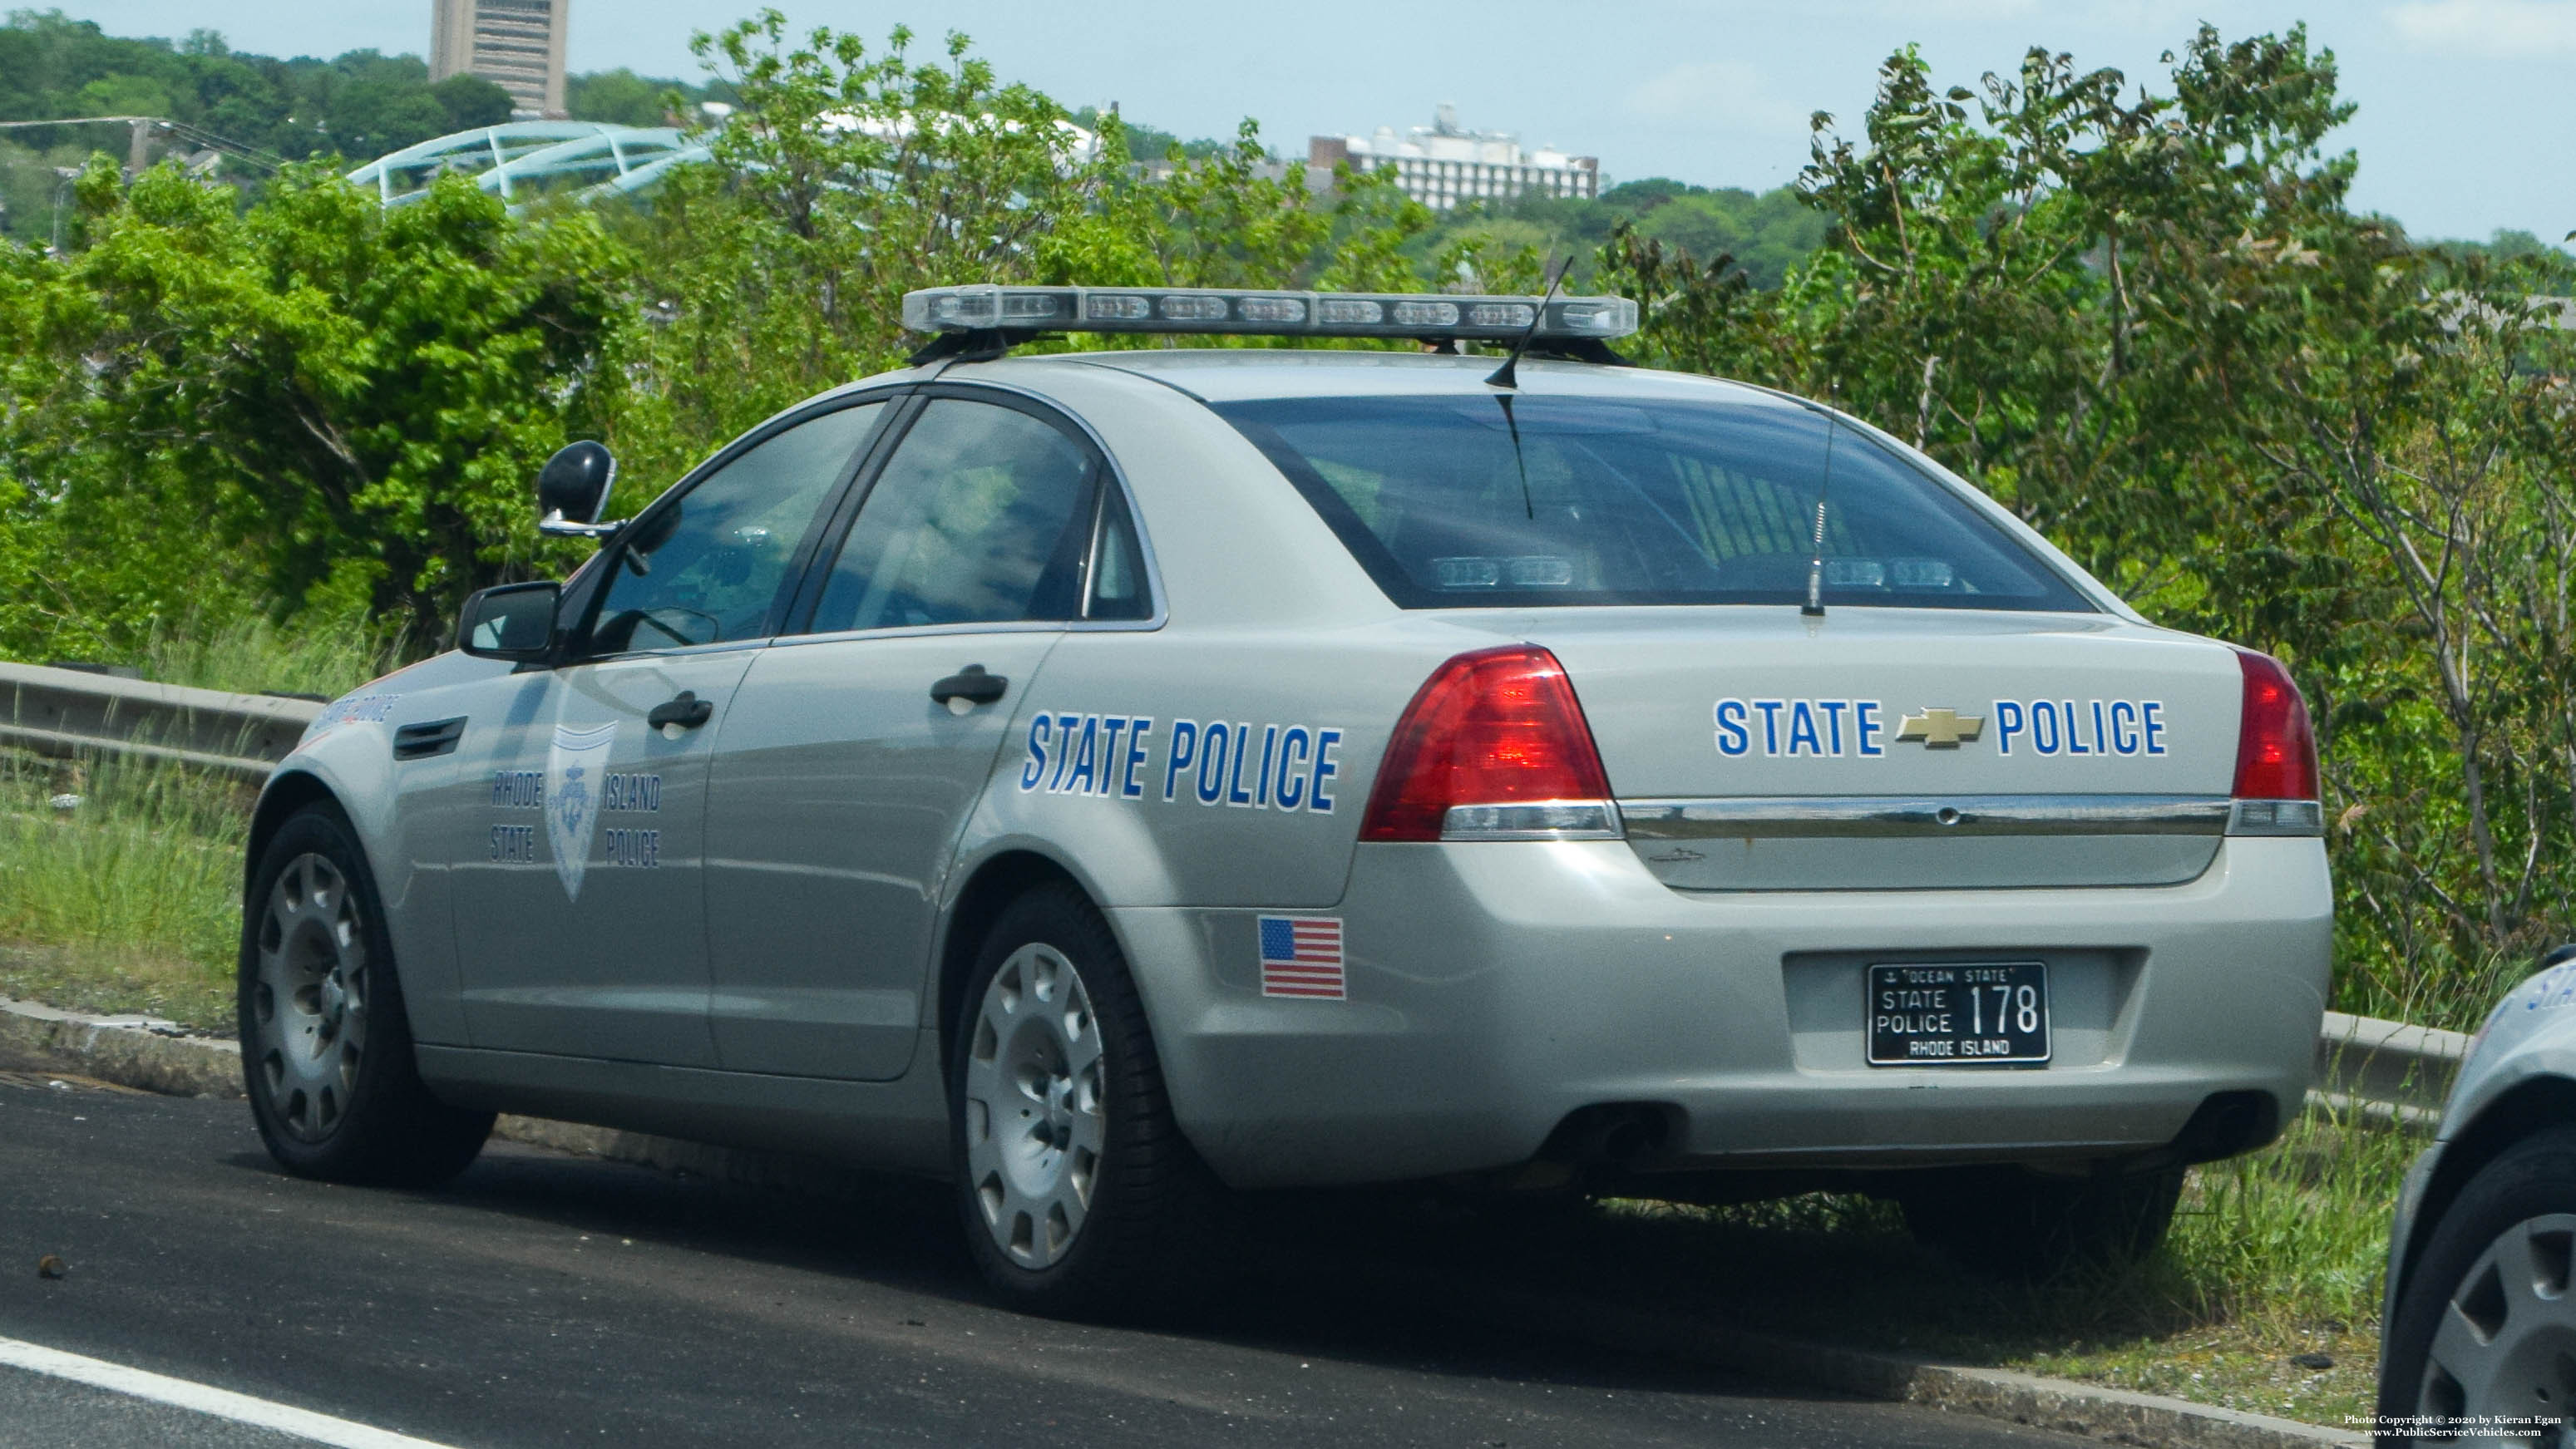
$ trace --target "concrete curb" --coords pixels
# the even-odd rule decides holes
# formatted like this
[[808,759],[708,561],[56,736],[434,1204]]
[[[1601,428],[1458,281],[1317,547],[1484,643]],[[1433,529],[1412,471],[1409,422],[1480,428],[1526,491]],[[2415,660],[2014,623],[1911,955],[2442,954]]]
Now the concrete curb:
[[116,1084],[170,1095],[239,1099],[243,1091],[239,1050],[230,1040],[188,1035],[174,1023],[143,1016],[97,1017],[62,1011],[35,1003],[0,998],[0,1044],[77,1063],[80,1073]]
[[1561,1294],[1498,1289],[1477,1294],[1475,1306],[1484,1315],[1611,1349],[1676,1357],[1744,1374],[1800,1382],[1869,1399],[1909,1403],[2117,1443],[2172,1449],[2315,1449],[2319,1446],[2368,1446],[2366,1434],[2186,1401],[1993,1368],[1942,1364],[1898,1355],[1812,1344],[1712,1323],[1683,1314]]
[[[1608,1349],[1674,1358],[1878,1400],[1904,1402],[2124,1444],[2170,1449],[2350,1449],[2370,1443],[2367,1435],[2206,1405],[1997,1369],[1940,1364],[1896,1355],[1810,1344],[1702,1321],[1684,1314],[1567,1295],[1503,1288],[1474,1292],[1469,1308],[1488,1317]],[[242,1097],[238,1047],[229,1040],[185,1035],[172,1023],[141,1017],[99,1018],[0,997],[0,1044],[45,1054],[102,1081],[169,1094],[221,1098]],[[830,1195],[849,1191],[866,1175],[822,1160],[750,1152],[546,1119],[503,1116],[495,1134],[530,1145],[752,1186]],[[1372,1263],[1368,1270],[1384,1276],[1388,1265]]]

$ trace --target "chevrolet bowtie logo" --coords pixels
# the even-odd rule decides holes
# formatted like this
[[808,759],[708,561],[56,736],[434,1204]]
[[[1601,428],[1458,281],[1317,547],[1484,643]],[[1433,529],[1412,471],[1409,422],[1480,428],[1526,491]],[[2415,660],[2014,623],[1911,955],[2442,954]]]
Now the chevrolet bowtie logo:
[[1985,718],[1977,716],[1962,717],[1949,708],[1933,708],[1903,717],[1896,738],[1899,742],[1920,740],[1928,749],[1955,749],[1964,741],[1976,741],[1981,734]]

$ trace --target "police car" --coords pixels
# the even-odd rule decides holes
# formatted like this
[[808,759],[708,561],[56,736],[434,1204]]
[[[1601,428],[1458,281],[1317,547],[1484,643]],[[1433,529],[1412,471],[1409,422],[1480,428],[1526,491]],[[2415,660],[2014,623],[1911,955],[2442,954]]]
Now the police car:
[[2435,1143],[2411,1170],[2392,1226],[2379,1397],[2383,1443],[2532,1442],[2565,1449],[2576,1414],[2576,1297],[2570,1296],[2571,1250],[2576,1248],[2576,946],[2562,946],[2497,1006],[2472,1043],[2443,1115]]
[[[250,840],[240,1010],[251,1104],[278,1161],[321,1178],[431,1182],[461,1170],[504,1110],[944,1175],[987,1276],[1011,1302],[1070,1312],[1176,1283],[1229,1190],[1407,1181],[1707,1199],[1839,1185],[1897,1198],[1922,1236],[2007,1270],[2156,1241],[2188,1165],[2261,1145],[2303,1098],[2326,989],[2331,913],[2310,727],[2296,688],[2271,658],[2150,625],[2011,514],[1912,448],[1817,404],[1755,387],[1615,365],[1637,309],[1625,299],[973,286],[913,293],[905,321],[931,339],[912,367],[821,395],[753,429],[621,524],[598,523],[614,465],[597,443],[568,447],[538,481],[545,527],[602,543],[571,580],[487,589],[465,607],[457,647],[330,705],[266,787]],[[1009,356],[1027,338],[1064,331],[1271,336],[1300,345]]]

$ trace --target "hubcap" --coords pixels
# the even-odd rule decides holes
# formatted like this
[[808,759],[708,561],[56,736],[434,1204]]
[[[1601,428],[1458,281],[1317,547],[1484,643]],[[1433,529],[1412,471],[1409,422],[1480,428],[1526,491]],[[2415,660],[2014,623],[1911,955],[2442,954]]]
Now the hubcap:
[[1096,1185],[1104,1136],[1101,1037],[1081,978],[1069,959],[1052,946],[1033,943],[1014,952],[996,972],[981,1001],[965,1067],[964,1104],[968,1175],[983,1220],[1003,1254],[1025,1269],[1044,1269],[1063,1258],[1085,1220]]
[[364,1048],[367,1024],[365,943],[354,894],[341,870],[321,854],[307,853],[288,863],[265,902],[256,943],[256,974],[253,990],[254,1045],[275,1118],[282,1129],[302,1141],[320,1141],[336,1129],[355,1089]]
[[[2547,1449],[2576,1447],[2567,1423],[2576,1409],[2576,1297],[2570,1297],[2571,1250],[2576,1248],[2576,1214],[2554,1214],[2526,1220],[2505,1230],[2485,1250],[2454,1289],[2435,1334],[2419,1395],[2419,1413],[2445,1418],[2484,1416],[2503,1421],[2559,1421],[2538,1440]],[[2525,1427],[2510,1442],[2526,1446],[2534,1442]]]

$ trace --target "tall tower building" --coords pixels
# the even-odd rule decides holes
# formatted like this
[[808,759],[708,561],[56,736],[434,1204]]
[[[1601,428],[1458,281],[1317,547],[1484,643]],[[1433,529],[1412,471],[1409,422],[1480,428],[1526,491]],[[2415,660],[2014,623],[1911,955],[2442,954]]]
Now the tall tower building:
[[468,72],[498,84],[514,98],[514,113],[524,118],[560,118],[566,115],[566,46],[570,0],[433,0],[432,80],[440,80]]

